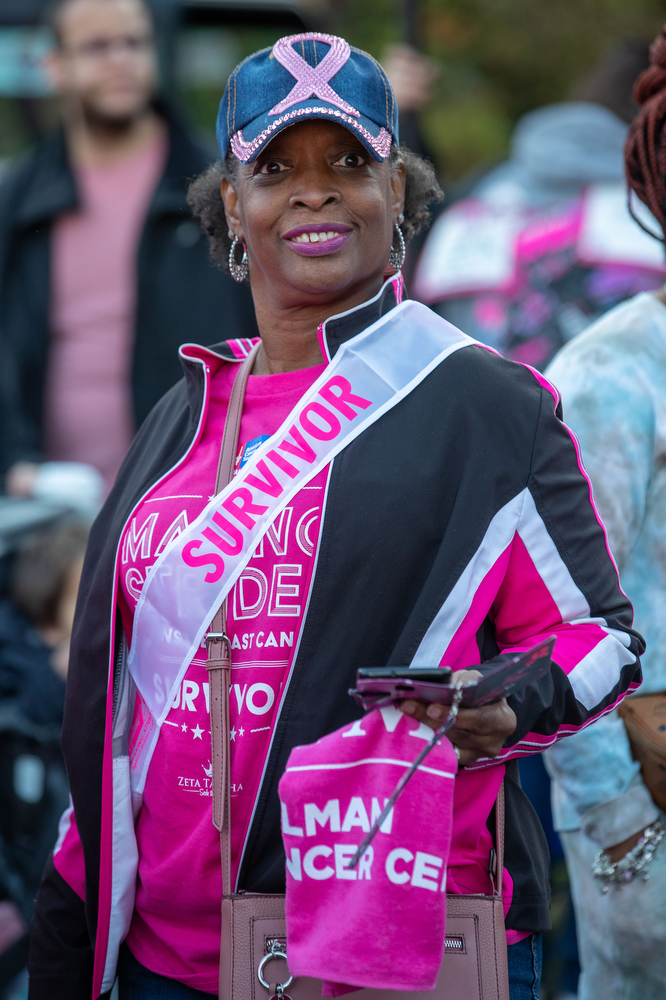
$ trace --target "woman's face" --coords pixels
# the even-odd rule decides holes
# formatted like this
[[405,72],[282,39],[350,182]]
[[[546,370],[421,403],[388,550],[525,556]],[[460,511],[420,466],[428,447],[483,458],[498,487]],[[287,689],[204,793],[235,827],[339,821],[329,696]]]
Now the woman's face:
[[277,306],[331,301],[367,287],[373,294],[386,268],[397,216],[402,212],[404,199],[404,168],[401,163],[391,172],[387,162],[376,162],[350,131],[336,123],[318,120],[295,124],[279,133],[252,164],[239,164],[234,182],[222,181],[222,194],[230,227],[247,247],[253,295],[268,293]]

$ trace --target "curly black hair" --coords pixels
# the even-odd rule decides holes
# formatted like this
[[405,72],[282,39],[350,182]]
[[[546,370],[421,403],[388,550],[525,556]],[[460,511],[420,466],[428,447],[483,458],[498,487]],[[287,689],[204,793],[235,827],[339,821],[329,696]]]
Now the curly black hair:
[[[190,184],[187,200],[209,239],[211,261],[228,271],[228,261],[231,244],[224,207],[220,192],[220,183],[223,177],[234,180],[238,160],[229,152],[225,160],[216,162]],[[432,217],[428,205],[441,201],[444,196],[436,177],[432,164],[407,148],[394,143],[388,159],[389,167],[394,170],[400,162],[404,163],[406,171],[404,218],[401,228],[405,240],[409,241],[425,227]]]

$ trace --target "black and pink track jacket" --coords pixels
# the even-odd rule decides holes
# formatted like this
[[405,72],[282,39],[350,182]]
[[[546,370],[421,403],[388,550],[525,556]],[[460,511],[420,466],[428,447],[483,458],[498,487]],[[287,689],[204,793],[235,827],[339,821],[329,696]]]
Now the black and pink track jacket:
[[[549,927],[548,852],[539,823],[518,781],[516,758],[542,750],[608,712],[640,683],[641,638],[632,628],[632,607],[621,589],[573,435],[562,422],[558,394],[539,374],[472,343],[452,353],[401,401],[357,437],[334,459],[322,519],[319,548],[297,652],[243,853],[237,889],[261,892],[285,892],[285,867],[277,786],[293,746],[312,742],[361,715],[347,694],[359,666],[410,663],[417,652],[446,645],[448,664],[457,668],[485,662],[510,646],[526,648],[544,635],[556,634],[555,661],[548,677],[509,699],[518,723],[498,759],[480,759],[456,781],[498,780],[506,771],[507,823],[505,865],[513,880],[513,899],[506,921],[509,928],[533,932]],[[49,861],[36,904],[30,967],[30,1000],[91,1000],[113,981],[119,939],[118,898],[132,909],[133,885],[121,886],[123,852],[135,852],[134,833],[114,826],[112,782],[114,759],[127,752],[125,734],[113,736],[116,706],[127,678],[116,598],[119,541],[128,519],[146,491],[189,456],[205,420],[206,372],[202,362],[182,357],[186,377],[163,397],[141,428],[90,536],[73,631],[63,742],[80,845],[80,871],[68,882]],[[321,333],[328,355],[397,305],[398,284],[389,281],[375,299],[325,323]],[[214,350],[232,362],[239,352],[224,342]]]

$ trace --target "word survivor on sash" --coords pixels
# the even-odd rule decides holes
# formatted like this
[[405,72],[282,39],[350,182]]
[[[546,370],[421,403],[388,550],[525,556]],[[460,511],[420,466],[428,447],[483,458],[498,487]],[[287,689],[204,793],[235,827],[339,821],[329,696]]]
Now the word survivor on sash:
[[201,644],[212,617],[247,564],[262,536],[295,494],[356,437],[400,401],[455,350],[476,343],[422,304],[407,300],[342,346],[323,373],[299,401],[277,432],[263,444],[230,484],[218,494],[160,557],[150,571],[137,604],[128,666],[142,699],[140,719],[131,754],[132,787],[140,793],[161,726],[191,660]]

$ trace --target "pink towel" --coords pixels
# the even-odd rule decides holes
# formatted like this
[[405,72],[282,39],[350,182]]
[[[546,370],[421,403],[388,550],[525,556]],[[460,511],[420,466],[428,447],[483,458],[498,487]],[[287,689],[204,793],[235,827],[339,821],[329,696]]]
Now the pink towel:
[[354,871],[346,867],[403,773],[433,734],[431,730],[390,707],[378,710],[312,744],[293,749],[279,787],[282,810],[282,830],[287,860],[286,913],[289,969],[293,975],[324,979],[323,996],[337,996],[362,987],[398,990],[433,990],[442,960],[445,937],[446,899],[446,867],[450,848],[456,755],[447,737],[434,748],[403,791],[392,812]]

